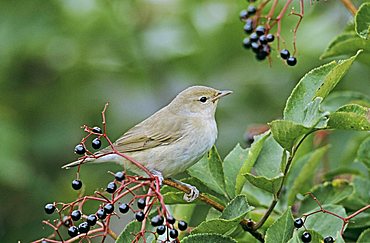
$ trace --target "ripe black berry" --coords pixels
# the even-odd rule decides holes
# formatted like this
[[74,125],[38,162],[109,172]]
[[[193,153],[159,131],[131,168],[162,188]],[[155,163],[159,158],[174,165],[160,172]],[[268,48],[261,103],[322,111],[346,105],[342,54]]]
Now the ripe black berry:
[[77,227],[75,226],[71,226],[68,230],[68,232],[69,236],[73,237],[77,236],[79,232]]
[[249,16],[247,10],[242,10],[239,15],[241,21],[246,21],[244,20],[248,19]]
[[311,234],[308,232],[304,232],[301,237],[302,241],[306,243],[311,242]]
[[156,231],[158,234],[159,235],[163,235],[165,233],[166,229],[167,228],[163,225],[161,225],[157,227]]
[[286,49],[284,49],[280,51],[280,54],[281,58],[286,60],[287,59],[290,57],[290,52]]
[[178,236],[178,231],[175,229],[171,229],[169,233],[170,237],[174,239],[176,239]]
[[55,210],[56,209],[54,205],[52,204],[46,204],[44,208],[45,212],[48,214],[52,214]]
[[289,66],[295,66],[297,63],[297,59],[294,57],[289,57],[286,61]]
[[256,59],[260,61],[265,60],[267,56],[264,52],[260,51],[261,52],[257,52],[255,58],[256,56]]
[[264,35],[265,31],[265,28],[262,26],[257,26],[256,28],[256,32],[258,36]]
[[178,222],[178,228],[181,232],[182,231],[186,230],[188,225],[187,224],[185,221],[181,220],[179,221]]
[[102,134],[102,132],[101,128],[96,126],[97,127],[93,127],[92,130],[94,133]]
[[92,147],[95,149],[99,149],[101,146],[101,140],[99,138],[95,138],[92,142]]
[[74,221],[78,221],[81,217],[82,213],[81,215],[81,211],[77,210],[73,210],[75,211],[72,211],[71,215],[71,219]]
[[64,216],[62,220],[64,226],[68,227],[72,225],[72,222],[68,216]]
[[259,38],[257,34],[256,33],[252,33],[249,38],[250,38],[250,41],[253,42],[257,42]]
[[103,210],[105,209],[99,209],[96,214],[99,219],[104,220],[106,217],[107,216],[105,211]]
[[145,215],[142,211],[138,211],[135,215],[135,218],[140,222],[144,220],[145,216]]
[[266,44],[267,43],[267,39],[265,35],[261,35],[259,38],[260,43],[262,44]]
[[78,190],[81,189],[82,185],[82,181],[77,179],[76,179],[72,181],[72,187],[74,190]]
[[243,44],[244,48],[249,49],[251,46],[251,42],[249,38],[247,37],[243,39]]
[[92,214],[88,216],[86,220],[86,221],[90,226],[94,226],[96,224],[97,220],[97,218],[95,214]]
[[246,23],[243,28],[246,33],[249,34],[253,32],[253,25],[249,23]]
[[90,231],[90,225],[86,222],[82,222],[84,223],[81,223],[78,227],[79,232],[82,233],[88,233],[89,229]]
[[109,203],[104,206],[104,210],[106,214],[110,214],[113,213],[114,209],[114,205]]
[[266,35],[266,38],[268,42],[273,42],[274,40],[274,35],[270,33]]
[[115,174],[115,178],[116,180],[121,182],[122,181],[125,179],[125,173],[120,171],[116,173]]
[[109,182],[111,183],[108,183],[106,190],[108,193],[114,193],[116,191],[117,187],[115,183],[113,182]]
[[162,216],[158,215],[157,215],[151,219],[151,222],[152,226],[159,226],[163,224],[164,222],[164,218]]
[[139,198],[137,202],[137,205],[139,209],[144,209],[146,205],[146,203],[144,199],[143,198]]
[[174,224],[176,220],[173,216],[169,215],[170,216],[166,216],[168,217],[166,218],[168,223],[173,225]]
[[258,53],[261,47],[261,45],[257,44],[259,43],[254,42],[252,44],[251,42],[251,47],[253,51],[253,52]]
[[128,212],[130,208],[129,208],[128,204],[121,204],[119,207],[119,211],[124,214]]
[[324,238],[324,243],[334,243],[334,238],[330,236],[328,236]]
[[85,153],[86,151],[83,145],[82,144],[78,144],[78,146],[77,144],[74,150],[75,153],[81,155]]
[[294,221],[294,226],[297,228],[301,228],[302,227],[304,223],[302,219],[300,218],[296,218]]
[[255,6],[251,5],[250,5],[247,10],[248,14],[251,15],[255,14],[257,10]]

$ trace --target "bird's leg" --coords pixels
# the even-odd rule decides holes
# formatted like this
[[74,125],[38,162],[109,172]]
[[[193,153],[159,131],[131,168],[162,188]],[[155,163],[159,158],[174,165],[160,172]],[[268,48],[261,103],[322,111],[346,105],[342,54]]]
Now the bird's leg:
[[159,182],[159,186],[161,187],[163,183],[164,178],[161,172],[160,172],[156,170],[151,170],[151,172],[153,175],[154,176],[158,178]]
[[196,187],[186,183],[182,182],[178,180],[173,179],[171,179],[177,183],[182,185],[185,186],[190,189],[190,192],[184,194],[183,199],[187,202],[191,202],[198,198],[200,193],[198,189]]

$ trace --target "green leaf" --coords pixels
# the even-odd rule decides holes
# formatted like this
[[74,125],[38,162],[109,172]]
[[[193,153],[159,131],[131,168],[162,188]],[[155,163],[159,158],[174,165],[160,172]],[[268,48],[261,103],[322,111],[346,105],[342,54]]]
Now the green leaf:
[[[121,233],[118,237],[116,241],[116,243],[120,243],[133,242],[135,239],[135,234],[139,232],[140,232],[142,224],[141,222],[136,221],[132,221],[130,222],[129,222]],[[153,234],[149,233],[146,235],[147,242],[151,242],[155,239],[154,238]]]
[[361,144],[357,152],[357,159],[360,161],[370,170],[370,136],[368,136]]
[[338,110],[341,107],[347,104],[356,104],[369,107],[370,105],[370,97],[366,96],[366,95],[359,92],[351,91],[338,91],[330,94],[321,105],[321,107],[325,110],[330,112],[334,112]]
[[228,197],[225,191],[225,186],[222,161],[214,145],[213,148],[209,151],[208,156],[204,156],[201,160],[187,170],[189,174],[193,177],[197,178],[199,180],[205,185],[214,191],[222,195]]
[[230,202],[225,208],[220,217],[220,218],[233,221],[239,221],[244,218],[244,217],[247,213],[253,209],[253,207],[250,207],[247,201],[247,198],[243,195],[239,195],[232,200]]
[[362,212],[355,217],[351,219],[348,225],[348,228],[351,229],[362,228],[366,228],[370,227],[370,213],[364,212]]
[[181,243],[211,243],[209,242],[216,243],[236,243],[236,241],[230,237],[229,236],[225,236],[218,234],[195,234],[186,237],[182,239]]
[[367,229],[363,231],[356,242],[357,243],[366,243],[370,242],[370,229]]
[[234,198],[236,195],[236,184],[237,176],[243,164],[247,160],[248,154],[248,150],[250,149],[243,149],[238,143],[231,152],[225,157],[223,169],[224,169],[225,182],[226,190],[230,198]]
[[349,196],[342,204],[347,208],[355,211],[362,207],[366,205],[370,202],[370,193],[369,195],[370,187],[370,182],[368,178],[364,178],[357,176],[355,176],[352,181],[352,185],[354,186],[354,193]]
[[245,174],[250,172],[259,155],[259,154],[262,149],[264,141],[265,141],[270,134],[270,132],[268,131],[260,135],[256,136],[255,135],[255,140],[251,146],[248,152],[248,156],[238,173],[237,177],[236,178],[236,182],[235,193],[238,194],[242,191],[244,183],[246,182],[246,178],[244,176]]
[[286,120],[275,120],[268,124],[270,125],[271,130],[272,134],[275,140],[284,148],[289,151],[290,151],[297,141],[302,135],[307,134],[310,130],[310,129],[303,126],[292,121]]
[[257,187],[273,194],[276,195],[279,189],[284,177],[283,173],[275,177],[271,178],[267,178],[263,176],[256,176],[249,173],[248,172],[245,176],[249,182],[253,185]]
[[[342,201],[353,193],[354,188],[348,181],[339,179],[336,180],[315,186],[315,187],[309,191],[312,192],[322,205],[329,204],[336,204]],[[305,213],[310,211],[318,207],[317,203],[313,200],[311,196],[307,195],[304,199],[301,204],[300,211],[301,213]]]
[[302,124],[304,120],[306,107],[311,102],[317,97],[321,97],[324,99],[337,84],[348,70],[360,52],[359,50],[356,55],[348,59],[336,62],[334,61],[314,69],[307,73],[299,82],[293,90],[290,96],[287,101],[284,111],[284,120],[290,120],[300,124]]
[[340,108],[335,112],[330,115],[328,125],[329,128],[364,131],[370,131],[370,109],[356,104],[348,104]]
[[357,33],[360,37],[364,39],[368,39],[369,34],[370,30],[370,3],[363,3],[358,10],[355,16],[355,29]]
[[338,231],[335,238],[335,243],[345,243],[345,242],[340,232],[341,231]]
[[[304,229],[300,229],[295,231],[292,238],[287,242],[290,243],[302,243],[301,237],[304,231],[305,231]],[[311,230],[307,230],[311,235],[311,243],[322,243],[323,239],[322,235],[315,231],[310,229]]]
[[279,217],[268,229],[266,233],[265,240],[266,243],[280,243],[278,242],[284,243],[288,241],[288,240],[292,238],[294,230],[293,215],[292,215],[290,207],[289,207],[284,214]]
[[305,191],[302,191],[302,186],[306,184],[310,180],[312,180],[314,174],[317,167],[323,156],[328,150],[329,146],[324,146],[309,153],[303,156],[292,165],[293,168],[297,164],[302,165],[299,170],[299,172],[297,171],[293,174],[289,173],[288,177],[294,177],[294,181],[291,188],[288,193],[288,206],[293,204],[298,193],[305,193]]
[[225,234],[230,231],[234,229],[239,223],[238,221],[231,221],[223,219],[217,218],[219,219],[213,219],[206,221],[204,221],[197,226],[197,227],[192,230],[192,234],[207,233],[212,233]]

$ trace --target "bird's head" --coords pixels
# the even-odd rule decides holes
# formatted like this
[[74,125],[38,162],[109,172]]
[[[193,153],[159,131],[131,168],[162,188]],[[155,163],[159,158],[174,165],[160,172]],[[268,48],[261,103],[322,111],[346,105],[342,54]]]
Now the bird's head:
[[177,114],[189,116],[210,117],[214,116],[218,101],[222,97],[232,93],[232,91],[223,91],[217,90],[213,88],[202,86],[193,86],[186,89],[179,93],[176,97],[169,105],[169,109],[173,112]]

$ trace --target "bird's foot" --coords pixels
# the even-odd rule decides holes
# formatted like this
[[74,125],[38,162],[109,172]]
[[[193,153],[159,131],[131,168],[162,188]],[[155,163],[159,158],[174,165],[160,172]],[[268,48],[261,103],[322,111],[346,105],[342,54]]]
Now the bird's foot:
[[151,173],[152,173],[154,177],[158,178],[160,188],[162,186],[164,178],[161,172],[154,170],[152,170]]
[[190,190],[190,192],[189,193],[185,193],[183,197],[183,199],[187,202],[191,202],[198,198],[200,193],[198,189],[196,187],[189,184],[184,183],[186,187],[187,186]]

